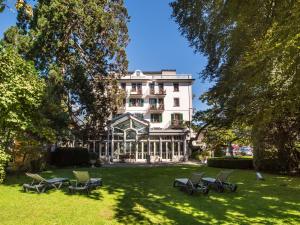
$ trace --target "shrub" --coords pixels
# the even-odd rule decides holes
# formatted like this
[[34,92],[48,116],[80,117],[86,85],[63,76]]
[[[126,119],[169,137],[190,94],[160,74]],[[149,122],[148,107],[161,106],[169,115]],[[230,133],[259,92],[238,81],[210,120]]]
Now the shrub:
[[68,166],[84,166],[89,165],[89,154],[88,149],[80,147],[59,147],[53,152],[51,152],[50,159],[50,163],[57,166],[61,167]]
[[40,142],[36,140],[24,137],[18,137],[20,138],[15,140],[15,144],[13,150],[11,154],[13,160],[12,161],[9,168],[10,172],[19,172],[24,171],[39,172],[45,169],[46,165],[46,152]]
[[201,155],[198,151],[194,151],[193,153],[192,151],[191,158],[197,160],[201,160]]
[[7,161],[8,163],[9,157],[0,146],[0,183],[2,183],[5,177],[5,168]]
[[237,157],[233,158],[229,157],[221,157],[217,158],[212,158],[208,159],[208,161],[207,165],[210,167],[226,168],[233,169],[253,169],[253,162],[252,158]]
[[199,151],[192,152],[191,157],[193,159],[197,160],[201,161],[199,160],[204,160],[208,158],[210,156],[210,152],[206,150],[205,151],[197,152]]
[[214,152],[214,156],[217,157],[221,157],[225,156],[225,152],[223,148],[219,146],[215,148]]

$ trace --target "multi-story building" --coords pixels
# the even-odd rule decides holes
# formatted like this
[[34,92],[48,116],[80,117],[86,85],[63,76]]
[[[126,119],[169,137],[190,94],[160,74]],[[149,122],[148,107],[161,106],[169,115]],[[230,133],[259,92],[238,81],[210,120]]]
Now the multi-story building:
[[192,86],[193,80],[191,75],[181,74],[176,74],[176,70],[165,70],[148,72],[137,70],[123,77],[119,80],[120,86],[125,92],[125,97],[123,101],[123,106],[119,108],[118,113],[112,120],[108,128],[108,133],[102,142],[93,141],[92,148],[95,151],[99,151],[100,157],[107,158],[114,161],[118,161],[127,160],[136,162],[153,161],[180,161],[188,158],[187,142],[190,136],[190,122],[192,118]]

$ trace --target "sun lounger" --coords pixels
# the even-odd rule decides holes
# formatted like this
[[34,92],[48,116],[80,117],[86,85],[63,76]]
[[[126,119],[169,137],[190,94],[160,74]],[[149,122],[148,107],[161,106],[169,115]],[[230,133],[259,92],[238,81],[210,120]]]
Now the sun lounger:
[[183,190],[187,191],[191,195],[197,192],[200,192],[204,194],[208,194],[209,190],[207,186],[203,184],[202,179],[204,173],[192,173],[191,177],[189,178],[176,178],[173,183],[173,187],[179,187]]
[[91,190],[96,188],[102,186],[102,179],[100,178],[90,178],[88,171],[73,171],[73,173],[75,177],[75,183],[69,186],[69,190],[72,194],[73,193],[76,191],[86,191],[87,194],[89,194]]
[[229,189],[231,192],[235,192],[237,189],[237,185],[232,183],[230,183],[228,182],[228,178],[232,173],[234,171],[230,170],[226,170],[228,171],[222,171],[215,177],[217,178],[207,177],[202,178],[203,183],[208,186],[211,187],[215,188],[218,192],[224,192],[225,189]]
[[30,190],[33,190],[38,192],[39,193],[45,192],[47,189],[52,187],[56,189],[60,189],[63,184],[64,183],[68,183],[70,179],[66,178],[56,178],[46,179],[39,175],[38,174],[26,173],[26,176],[32,178],[32,182],[29,184],[23,184],[23,188],[26,192]]

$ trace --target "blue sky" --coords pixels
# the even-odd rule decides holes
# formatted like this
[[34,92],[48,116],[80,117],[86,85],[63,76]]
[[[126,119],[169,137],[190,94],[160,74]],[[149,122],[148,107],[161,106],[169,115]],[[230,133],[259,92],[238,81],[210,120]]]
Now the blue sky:
[[[170,0],[125,0],[125,4],[128,10],[129,16],[131,17],[129,25],[129,35],[131,40],[127,49],[127,54],[129,62],[129,70],[133,70],[137,69],[154,71],[164,69],[176,69],[178,73],[192,74],[196,80],[193,86],[193,92],[195,96],[193,102],[195,108],[200,109],[206,108],[206,105],[198,100],[199,95],[209,88],[209,83],[203,83],[199,78],[199,74],[206,64],[206,58],[199,54],[195,54],[185,38],[181,36],[178,30],[178,26],[171,17],[172,10],[169,5]],[[11,10],[7,9],[0,15],[0,36],[2,37],[4,31],[10,26],[14,25],[16,21],[16,15],[13,11],[14,7],[13,8],[14,1],[8,0],[8,2],[12,5]]]

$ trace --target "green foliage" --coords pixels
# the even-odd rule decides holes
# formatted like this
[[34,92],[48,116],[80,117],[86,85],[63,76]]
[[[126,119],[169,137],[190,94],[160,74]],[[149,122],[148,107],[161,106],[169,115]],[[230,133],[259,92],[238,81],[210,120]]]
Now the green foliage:
[[39,78],[35,69],[31,62],[27,62],[11,47],[4,48],[0,45],[0,124],[0,129],[1,145],[7,148],[12,138],[16,136],[18,132],[22,132],[27,130],[31,130],[31,132],[37,132],[36,128],[34,125],[35,121],[36,111],[40,106],[44,91],[45,84],[43,80]]
[[253,159],[251,158],[237,157],[231,158],[233,157],[220,157],[218,158],[209,158],[207,162],[207,165],[210,167],[224,168],[235,169],[253,169]]
[[24,60],[13,47],[0,45],[0,153],[1,157],[0,162],[0,169],[1,177],[0,181],[2,181],[4,177],[4,166],[7,160],[7,153],[12,150],[13,142],[18,136],[23,135],[26,131],[32,135],[40,135],[46,128],[41,129],[36,125],[39,124],[39,117],[37,113],[43,98],[45,84],[43,79],[39,78],[33,64]]
[[9,152],[13,161],[10,163],[10,167],[9,169],[14,172],[27,171],[33,171],[35,172],[40,171],[45,168],[46,162],[45,158],[46,155],[45,148],[40,140],[41,139],[35,139],[26,133],[21,136],[22,135],[18,135],[15,139],[15,143],[10,152]]
[[0,0],[0,13],[4,11],[5,7],[5,5],[4,0]]
[[4,36],[4,44],[16,46],[19,52],[25,58],[34,61],[36,68],[42,76],[46,78],[46,94],[41,112],[44,118],[50,123],[50,127],[56,131],[56,135],[64,136],[68,135],[67,128],[72,128],[73,135],[85,139],[92,135],[96,136],[102,132],[111,113],[115,113],[118,107],[122,102],[123,95],[119,89],[117,79],[126,73],[128,65],[125,50],[128,42],[127,27],[128,16],[122,0],[112,1],[91,0],[87,1],[78,0],[66,1],[59,0],[51,1],[39,0],[33,7],[33,12],[31,16],[25,11],[28,4],[21,1],[17,1],[18,15],[17,26],[9,29]]
[[5,177],[5,166],[9,159],[8,153],[7,155],[4,150],[1,146],[0,144],[0,184],[2,183]]
[[187,37],[191,45],[195,50],[204,54],[208,57],[208,63],[202,74],[202,78],[214,81],[215,85],[200,98],[212,107],[207,111],[214,112],[209,117],[215,119],[214,125],[222,126],[226,124],[240,124],[251,128],[251,140],[254,145],[255,166],[258,170],[261,165],[260,160],[271,152],[282,164],[282,170],[289,171],[296,169],[299,165],[300,158],[298,146],[300,136],[300,77],[299,73],[300,51],[300,19],[299,15],[300,9],[300,0],[286,1],[217,1],[177,0],[172,3],[173,16],[178,24],[183,35]]
[[232,148],[232,144],[244,145],[248,145],[250,142],[250,137],[249,128],[245,127],[240,127],[236,126],[231,128],[216,127],[208,126],[203,132],[203,142],[206,143],[206,150],[213,151],[215,156],[217,157],[224,156],[225,152],[223,150],[227,147],[231,151],[232,157],[233,155]]
[[223,145],[216,145],[214,149],[213,148],[214,156],[215,157],[221,157],[225,156],[226,152],[223,150],[225,150],[225,146]]
[[[126,73],[128,64],[126,58],[125,48],[128,42],[127,27],[128,14],[122,0],[112,1],[91,0],[87,1],[78,0],[64,1],[60,0],[50,1],[39,0],[33,7],[33,15],[29,18],[19,9],[17,31],[10,32],[5,35],[5,42],[12,44],[18,42],[17,46],[20,52],[35,62],[35,66],[43,76],[50,78],[54,72],[60,84],[49,82],[50,88],[58,102],[59,110],[53,115],[49,115],[49,119],[56,119],[55,114],[59,114],[59,119],[53,123],[57,124],[67,111],[69,121],[74,129],[74,135],[87,138],[88,135],[96,135],[103,130],[111,112],[116,112],[118,106],[121,102],[122,96],[118,87],[117,79]],[[49,107],[55,106],[51,102]]]

